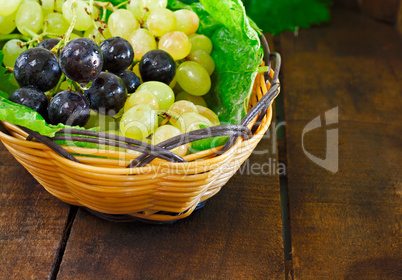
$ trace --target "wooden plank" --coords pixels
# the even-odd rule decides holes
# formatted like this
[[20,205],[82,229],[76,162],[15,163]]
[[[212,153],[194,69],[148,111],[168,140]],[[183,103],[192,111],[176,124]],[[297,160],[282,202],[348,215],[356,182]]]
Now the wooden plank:
[[1,184],[0,195],[0,279],[45,279],[51,276],[63,233],[69,210],[68,206],[50,195],[11,155],[0,143],[0,180]]
[[400,6],[400,0],[380,0],[382,1],[374,0],[363,0],[361,7],[363,13],[374,18],[393,24],[395,24],[397,19],[399,4]]
[[[400,279],[402,269],[401,236],[402,207],[401,198],[402,191],[401,178],[402,138],[400,133],[402,129],[400,108],[402,108],[401,91],[401,80],[402,44],[394,28],[341,9],[334,9],[331,25],[301,31],[296,39],[291,33],[280,35],[280,49],[283,59],[283,91],[285,99],[288,164],[287,168],[293,254],[294,274],[296,279]],[[339,122],[326,127],[323,120],[323,127],[306,133],[304,139],[305,149],[314,156],[326,158],[326,129],[339,129],[339,171],[334,174],[322,168],[307,158],[302,146],[303,130],[312,119],[337,106],[339,110]]]
[[[148,225],[139,223],[125,224],[117,224],[101,220],[83,210],[79,210],[72,229],[59,274],[59,279],[97,279],[101,276],[105,279],[249,279],[284,279],[284,273],[281,217],[278,175],[273,176],[266,164],[263,171],[257,165],[275,160],[277,155],[264,153],[264,149],[271,148],[271,139],[264,139],[257,148],[261,153],[252,155],[247,166],[243,169],[244,175],[236,174],[219,193],[208,201],[205,207],[195,212],[189,217],[170,225]],[[254,172],[263,172],[267,175],[255,175],[246,173],[253,168]]]

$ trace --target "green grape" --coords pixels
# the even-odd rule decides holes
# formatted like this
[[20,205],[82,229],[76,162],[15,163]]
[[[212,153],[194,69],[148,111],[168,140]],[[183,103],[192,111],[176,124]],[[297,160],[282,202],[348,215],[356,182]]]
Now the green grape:
[[195,105],[197,106],[198,105],[202,106],[207,107],[207,105],[203,97],[201,96],[195,96],[188,93],[184,91],[181,91],[176,97],[176,101],[183,100],[187,100],[191,102]]
[[172,56],[174,60],[178,60],[183,59],[190,53],[191,48],[191,44],[189,39],[186,34],[180,31],[175,31],[167,33],[161,37],[159,42],[158,44],[158,48],[167,52]]
[[158,101],[159,109],[160,110],[166,110],[170,108],[170,107],[174,102],[174,93],[172,89],[167,85],[165,83],[154,81],[149,81],[151,82],[146,82],[142,84],[138,87],[137,91],[144,90],[149,91],[155,95]]
[[[153,135],[152,142],[155,146],[156,145],[160,143],[173,137],[181,135],[181,131],[177,128],[171,125],[165,125],[158,127]],[[188,149],[188,145],[184,144],[172,150],[172,152],[180,156],[182,156],[186,155]]]
[[132,13],[125,9],[118,9],[110,15],[108,22],[108,27],[112,36],[117,37],[119,37],[118,36],[123,38],[128,39],[131,33],[135,30],[139,28],[139,24],[138,22],[134,17]]
[[147,19],[149,12],[151,12],[157,9],[162,9],[167,7],[167,0],[131,0],[131,2],[127,5],[127,9],[131,12],[132,12],[134,16],[137,20],[141,22],[145,22]]
[[51,33],[59,35],[62,35],[67,32],[68,28],[69,28],[69,24],[63,16],[62,14],[58,13],[50,13],[45,17],[45,21],[47,21],[47,30],[50,34]]
[[188,112],[190,113],[185,113],[180,116],[178,120],[174,126],[178,128],[183,133],[185,133],[204,128],[213,126],[213,124],[206,118],[197,113],[193,112]]
[[30,34],[25,30],[28,29],[36,33],[42,28],[43,20],[42,7],[36,2],[29,1],[22,4],[19,8],[16,17],[16,25],[20,33],[26,35]]
[[183,9],[182,10],[178,10],[174,12],[174,14],[177,20],[176,26],[176,30],[179,31],[183,32],[188,36],[195,33],[197,30],[199,26],[199,19],[198,15],[194,12],[189,10]]
[[20,44],[24,43],[20,40],[16,39],[13,39],[6,42],[2,49],[4,57],[3,60],[3,64],[8,67],[14,67],[15,62],[18,56],[27,49],[26,46],[21,47]]
[[[84,38],[88,38],[93,40],[98,43],[99,43],[105,40],[106,39],[113,37],[112,36],[110,32],[108,27],[104,27],[100,22],[96,22],[96,25],[98,28],[93,27],[95,26],[90,27],[88,30],[86,30],[83,36]],[[100,27],[103,29],[103,37],[102,35],[99,31],[98,29]]]
[[137,20],[141,22],[143,19],[145,12],[143,8],[143,0],[131,0],[127,6],[127,10],[129,10],[134,16]]
[[171,11],[167,9],[157,9],[149,13],[147,20],[147,25],[149,30],[154,36],[159,37],[160,37],[169,32],[172,31],[176,28],[176,19],[175,14]]
[[209,75],[207,71],[204,67],[197,63],[192,61],[186,61],[181,64],[178,69],[176,75],[178,84],[180,85],[182,89],[192,95],[201,96],[205,94],[210,90],[211,86],[211,80]]
[[16,12],[13,13],[13,14],[6,16],[0,16],[0,34],[10,34],[16,27]]
[[215,65],[214,61],[211,56],[204,51],[202,50],[198,50],[196,51],[191,53],[187,56],[187,60],[196,62],[203,66],[207,71],[209,75],[212,75],[215,69]]
[[[196,107],[192,102],[185,100],[180,100],[182,101],[177,101],[169,108],[168,113],[176,117],[178,117],[184,114],[185,113],[193,112],[198,113],[198,111]],[[173,117],[169,119],[170,123],[174,125],[176,123],[176,119]]]
[[83,36],[74,32],[73,31],[70,35],[70,41],[75,39],[80,38]]
[[197,110],[200,115],[208,119],[214,126],[218,126],[220,123],[218,116],[210,109],[205,106],[196,105]]
[[145,29],[139,28],[129,35],[128,41],[132,44],[135,53],[134,60],[140,60],[144,54],[151,50],[153,50],[157,48],[156,42],[154,37],[149,31]]
[[104,114],[99,114],[92,110],[91,109],[90,116],[90,117],[88,121],[84,127],[88,129],[95,127],[99,127],[99,131],[104,132],[108,130],[114,130],[118,129],[119,122],[109,116]]
[[193,34],[189,36],[189,37],[191,44],[191,52],[194,52],[198,50],[202,50],[206,52],[207,54],[211,54],[213,47],[212,42],[207,36],[199,34]]
[[132,107],[136,105],[143,104],[147,104],[153,108],[154,110],[158,111],[159,107],[158,100],[155,95],[151,92],[146,90],[138,90],[132,94],[126,101],[124,107],[124,111],[127,111]]
[[[76,0],[77,4],[77,20],[74,29],[81,31],[84,31],[91,27],[92,23],[92,20],[90,14],[89,16],[87,11],[91,11],[89,5],[85,2],[81,0]],[[74,0],[68,0],[63,4],[62,9],[62,11],[63,15],[68,22],[71,23],[73,18],[73,4]]]
[[12,14],[16,11],[19,6],[21,2],[21,0],[0,0],[0,8],[1,6],[0,12],[0,16],[8,16]]
[[50,14],[48,13],[56,12],[60,13],[62,12],[63,0],[41,0],[42,6],[43,9],[45,14]]
[[123,136],[138,140],[143,141],[155,131],[157,127],[157,115],[155,110],[151,106],[143,104],[139,104],[134,106],[124,113],[120,121],[120,131]]
[[145,8],[146,8],[150,11],[153,11],[157,9],[166,8],[167,6],[168,1],[166,0],[143,0],[143,4]]

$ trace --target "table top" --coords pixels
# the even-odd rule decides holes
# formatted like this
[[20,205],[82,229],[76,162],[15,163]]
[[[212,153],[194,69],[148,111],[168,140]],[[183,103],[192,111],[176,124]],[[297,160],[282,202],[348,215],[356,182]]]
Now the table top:
[[401,196],[402,120],[400,110],[402,106],[402,41],[394,27],[342,9],[334,9],[331,23],[300,31],[297,37],[289,31],[274,38],[274,49],[282,55],[281,93],[276,102],[277,118],[273,120],[272,127],[236,175],[201,209],[184,219],[168,225],[153,225],[141,223],[115,223],[102,220],[83,209],[65,204],[47,193],[33,177],[0,145],[0,279],[7,279],[309,279],[399,279],[402,271],[401,228]]

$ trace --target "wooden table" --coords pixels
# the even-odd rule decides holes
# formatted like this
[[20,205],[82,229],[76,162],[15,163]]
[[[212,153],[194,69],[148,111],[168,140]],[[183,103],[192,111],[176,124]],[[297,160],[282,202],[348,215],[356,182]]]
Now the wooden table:
[[[283,66],[281,74],[282,92],[276,103],[278,116],[274,125],[278,126],[278,140],[271,130],[244,166],[214,198],[188,218],[170,225],[160,225],[112,223],[100,219],[84,210],[69,206],[49,195],[21,165],[14,160],[1,144],[0,151],[0,279],[272,279],[402,279],[401,227],[402,115],[402,42],[395,29],[387,25],[341,9],[334,9],[331,24],[300,31],[297,37],[289,32],[274,38],[275,49],[282,54]],[[332,157],[332,165],[326,166],[316,158],[326,158],[327,131],[331,131],[328,146],[339,150]],[[279,176],[279,170],[272,171],[272,167],[279,160],[286,165],[286,176]],[[261,166],[270,162],[271,169],[257,169],[251,174],[251,166]]]

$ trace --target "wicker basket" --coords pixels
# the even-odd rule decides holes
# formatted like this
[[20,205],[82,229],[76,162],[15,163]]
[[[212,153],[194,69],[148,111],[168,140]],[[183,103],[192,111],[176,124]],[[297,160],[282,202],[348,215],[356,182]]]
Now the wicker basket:
[[[128,221],[133,219],[160,223],[173,221],[187,217],[198,207],[220,190],[249,156],[269,127],[272,117],[272,102],[279,92],[278,75],[280,64],[280,56],[275,53],[270,53],[266,41],[262,38],[265,59],[269,67],[268,73],[260,73],[256,77],[248,113],[238,126],[219,126],[208,136],[226,135],[230,137],[224,146],[188,155],[179,160],[168,150],[178,145],[176,140],[156,148],[151,145],[142,154],[116,151],[62,146],[57,145],[53,140],[80,133],[76,131],[62,131],[53,139],[47,138],[27,129],[5,122],[1,122],[7,131],[0,132],[0,138],[4,145],[13,155],[35,178],[48,192],[68,204],[86,207],[103,218]],[[97,136],[107,145],[112,145],[112,136],[94,132],[91,138],[80,137],[73,140],[93,141],[93,136]],[[203,138],[205,133],[201,131],[188,135],[191,141]],[[124,145],[137,147],[129,140],[121,136]],[[275,61],[274,71],[271,67],[271,61]]]

